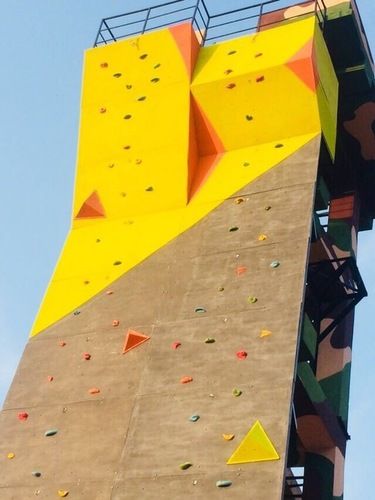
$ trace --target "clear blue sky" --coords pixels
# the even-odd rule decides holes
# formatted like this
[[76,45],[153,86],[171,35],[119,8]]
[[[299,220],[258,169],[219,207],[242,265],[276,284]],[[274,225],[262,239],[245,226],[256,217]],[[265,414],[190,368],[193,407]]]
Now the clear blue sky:
[[[1,105],[0,146],[1,156],[0,211],[2,218],[0,276],[0,403],[4,398],[27,339],[30,328],[57,259],[69,226],[78,130],[82,61],[83,51],[92,45],[101,18],[159,3],[154,0],[19,0],[15,1],[3,0],[1,4],[1,72],[0,85]],[[375,438],[373,427],[375,416],[375,402],[372,396],[375,384],[375,371],[373,358],[375,339],[372,329],[372,308],[375,298],[375,269],[373,258],[375,251],[375,231],[360,234],[359,266],[370,296],[358,306],[354,347],[349,431],[352,436],[347,455],[346,500],[370,499],[369,489],[373,473]],[[373,51],[375,51],[375,0],[357,0]],[[249,1],[206,0],[211,10],[223,10],[248,5]]]

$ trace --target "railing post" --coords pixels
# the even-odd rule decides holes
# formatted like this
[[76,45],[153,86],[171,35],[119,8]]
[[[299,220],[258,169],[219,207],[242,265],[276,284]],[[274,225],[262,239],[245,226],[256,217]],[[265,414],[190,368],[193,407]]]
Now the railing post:
[[148,21],[149,19],[152,8],[150,7],[147,12],[146,16],[142,30],[142,34],[144,34],[146,30]]
[[105,26],[107,31],[108,31],[112,38],[115,43],[117,41],[111,30],[108,25],[105,19],[102,20],[104,21],[102,21]]
[[257,32],[259,32],[261,27],[261,21],[263,13],[263,3],[261,3],[259,13],[259,15],[257,27]]

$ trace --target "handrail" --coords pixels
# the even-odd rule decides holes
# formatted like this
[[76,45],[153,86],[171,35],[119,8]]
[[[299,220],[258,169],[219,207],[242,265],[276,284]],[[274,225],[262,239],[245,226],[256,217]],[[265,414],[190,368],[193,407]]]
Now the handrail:
[[[240,33],[246,32],[251,33],[274,23],[265,24],[261,23],[262,16],[275,11],[274,7],[286,8],[296,4],[297,0],[269,0],[259,1],[249,0],[250,5],[232,10],[211,15],[204,0],[174,0],[150,7],[106,18],[101,21],[94,45],[97,46],[117,41],[117,40],[180,23],[190,21],[194,28],[200,35],[202,45],[226,39]],[[315,3],[311,13],[317,17],[320,25],[323,29],[327,14],[327,10],[324,0],[313,0]]]

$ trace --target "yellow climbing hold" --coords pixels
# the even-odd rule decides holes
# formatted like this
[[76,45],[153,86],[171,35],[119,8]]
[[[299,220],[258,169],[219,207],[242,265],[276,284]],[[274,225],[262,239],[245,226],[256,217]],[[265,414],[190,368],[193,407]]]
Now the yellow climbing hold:
[[15,454],[11,452],[12,453],[8,453],[7,456],[8,459],[11,459],[15,458]]
[[58,490],[58,495],[61,497],[67,497],[69,493],[69,491],[65,490]]
[[233,440],[235,436],[234,434],[223,434],[222,436],[224,440],[229,441]]
[[260,234],[258,237],[258,241],[265,241],[267,238],[268,237],[264,234]]
[[263,338],[268,337],[272,335],[272,332],[271,331],[266,329],[262,329],[260,333],[260,338]]
[[243,440],[227,462],[227,464],[236,464],[254,462],[277,460],[280,458],[274,446],[259,421],[257,420]]

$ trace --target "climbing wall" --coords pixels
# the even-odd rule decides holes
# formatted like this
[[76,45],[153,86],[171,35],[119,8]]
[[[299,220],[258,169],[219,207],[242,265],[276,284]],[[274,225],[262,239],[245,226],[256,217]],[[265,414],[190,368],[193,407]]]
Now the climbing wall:
[[[0,417],[0,490],[3,499],[67,497],[81,499],[181,499],[234,498],[279,499],[282,491],[296,355],[319,152],[323,135],[333,156],[337,84],[313,17],[283,27],[200,49],[190,25],[183,25],[86,52],[79,151],[72,227]],[[324,101],[318,90],[325,85],[332,102]]]

